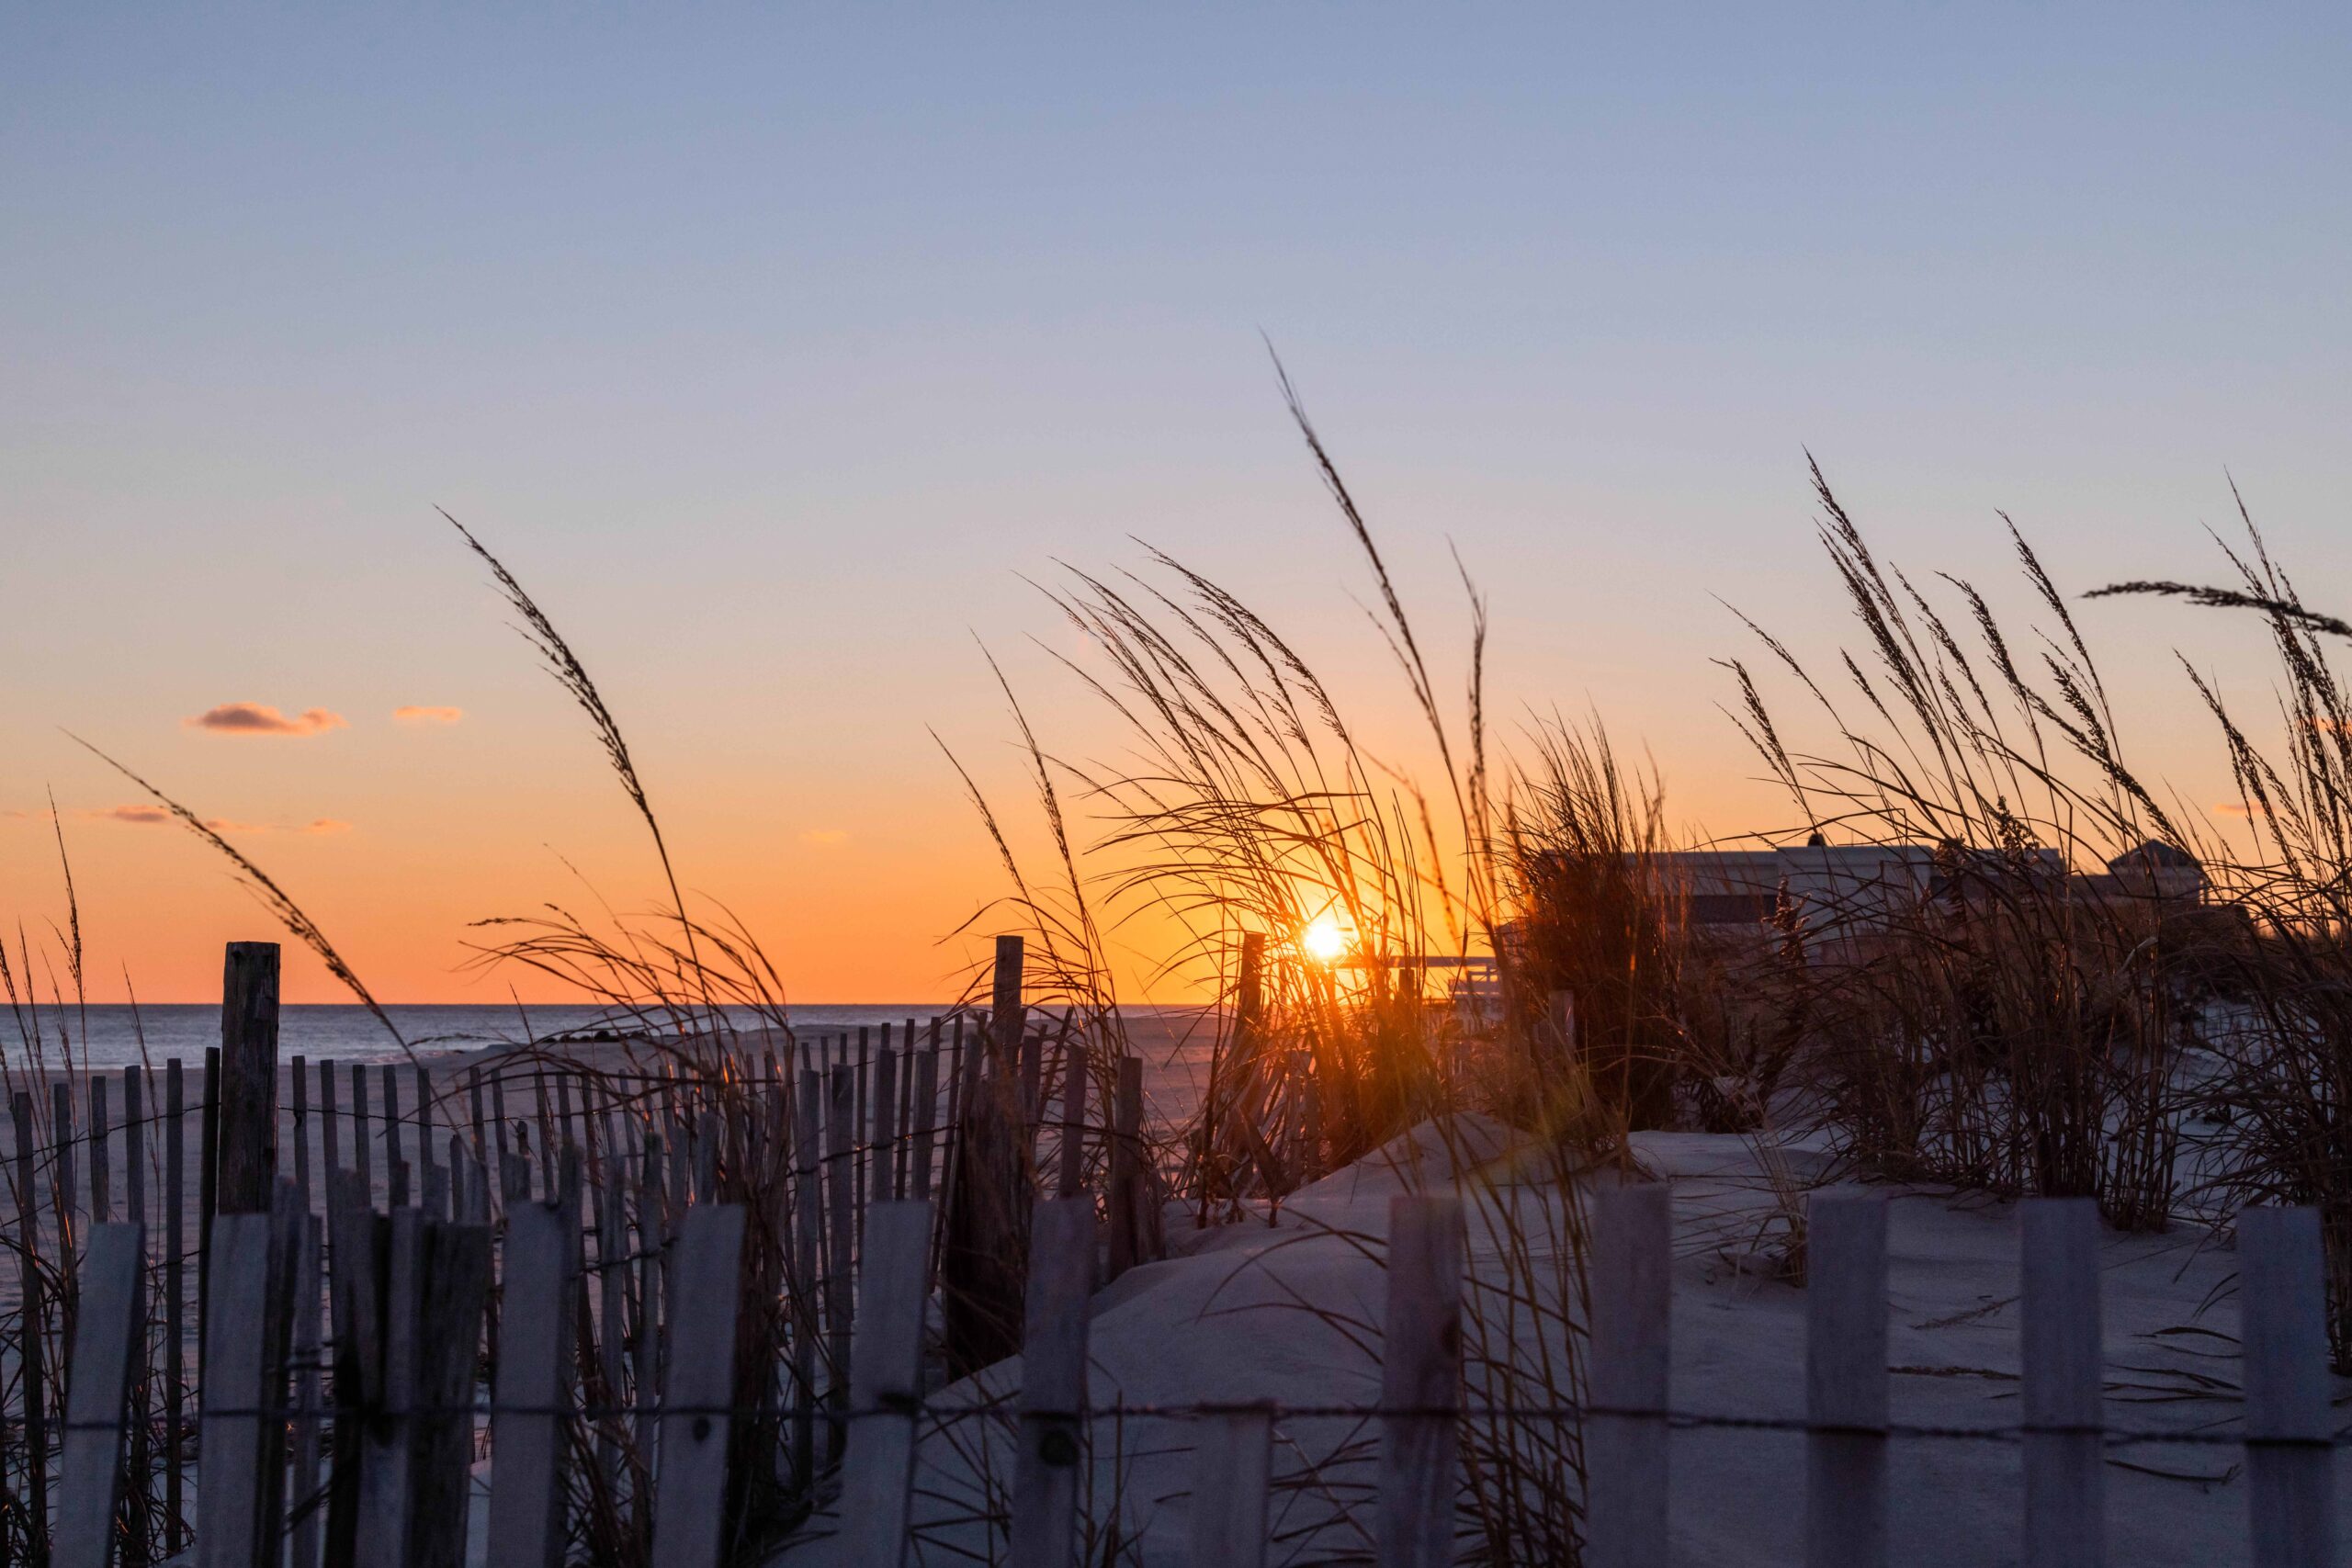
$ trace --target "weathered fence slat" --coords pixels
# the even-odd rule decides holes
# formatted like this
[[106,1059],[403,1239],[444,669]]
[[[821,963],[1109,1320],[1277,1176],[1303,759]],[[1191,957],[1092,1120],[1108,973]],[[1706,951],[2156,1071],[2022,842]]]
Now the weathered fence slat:
[[2324,1266],[2319,1214],[2313,1208],[2250,1208],[2240,1214],[2237,1224],[2252,1555],[2256,1568],[2319,1568],[2335,1561],[2331,1445],[2334,1433],[2326,1365]]
[[291,1427],[292,1464],[288,1507],[297,1515],[289,1540],[289,1568],[318,1568],[324,1519],[314,1495],[319,1488],[322,1438],[322,1382],[318,1366],[322,1348],[320,1320],[322,1277],[323,1220],[309,1212],[305,1201],[299,1251],[294,1269],[293,1318],[289,1341],[295,1373],[294,1416]]
[[1844,1190],[1815,1193],[1809,1203],[1807,1236],[1808,1269],[1806,1557],[1810,1568],[1873,1568],[1886,1561],[1886,1426],[1888,1420],[1886,1209],[1877,1195]]
[[221,1213],[214,1222],[211,1252],[205,1263],[212,1299],[200,1403],[202,1470],[196,1542],[197,1568],[274,1568],[277,1538],[272,1476],[279,1466],[284,1346],[277,1334],[284,1322],[274,1303],[273,1214]]
[[1092,1199],[1080,1196],[1045,1201],[1035,1209],[1024,1318],[1018,1440],[1014,1468],[1010,1560],[1014,1568],[1069,1568],[1075,1562],[1075,1520],[1080,1483],[1084,1472],[1088,1304],[1094,1286],[1095,1220]]
[[1108,1275],[1114,1280],[1143,1260],[1141,1241],[1142,1160],[1140,1135],[1142,1061],[1136,1056],[1124,1056],[1118,1060],[1108,1197],[1110,1225]]
[[185,1300],[186,1223],[184,1144],[185,1089],[182,1060],[175,1056],[166,1061],[164,1171],[165,1226],[164,1247],[165,1303],[164,1353],[165,1461],[165,1550],[176,1555],[187,1547],[184,1508],[186,1429]]
[[740,1204],[703,1204],[689,1211],[681,1228],[673,1330],[678,1343],[698,1348],[695,1354],[677,1357],[671,1369],[661,1423],[661,1468],[657,1482],[651,1557],[652,1568],[717,1568],[727,1534],[724,1504],[731,1435],[738,1295],[747,1214]]
[[1084,1162],[1084,1131],[1087,1100],[1086,1054],[1082,1032],[1068,1031],[1063,1056],[1064,1099],[1058,1151],[1057,1197],[1067,1198],[1078,1196],[1082,1190]]
[[123,1487],[128,1396],[135,1380],[144,1330],[144,1226],[134,1221],[126,1224],[100,1223],[92,1232],[69,1363],[71,1370],[60,1472],[60,1504],[51,1543],[51,1568],[109,1568]]
[[[359,1345],[363,1360],[379,1360],[381,1371],[376,1415],[363,1424],[359,1450],[358,1520],[355,1557],[359,1568],[409,1568],[419,1406],[421,1396],[423,1311],[425,1262],[424,1217],[421,1210],[396,1206],[390,1211],[382,1312],[376,1343]],[[389,1094],[394,1081],[388,1071],[383,1079]]]
[[1463,1213],[1459,1199],[1400,1194],[1391,1199],[1382,1386],[1383,1420],[1378,1477],[1376,1559],[1383,1568],[1440,1568],[1452,1562],[1460,1371],[1459,1314],[1464,1250]]
[[144,1224],[148,1222],[145,1153],[150,1145],[145,1130],[147,1117],[145,1073],[141,1066],[131,1065],[124,1069],[124,1121],[122,1128],[127,1210],[125,1217]]
[[563,1544],[563,1418],[556,1413],[569,1407],[576,1284],[571,1271],[575,1253],[561,1213],[542,1202],[510,1196],[504,1252],[504,1290],[492,1438],[496,1459],[488,1519],[488,1562],[521,1568],[555,1568]]
[[1587,1473],[1587,1562],[1594,1568],[1663,1568],[1668,1560],[1668,1446],[1672,1228],[1669,1188],[1664,1182],[1647,1182],[1598,1194],[1593,1204],[1589,1391],[1594,1407],[1585,1429]]
[[23,1401],[26,1471],[24,1483],[28,1529],[38,1540],[49,1529],[47,1461],[49,1390],[43,1338],[34,1327],[43,1320],[45,1291],[39,1267],[39,1207],[35,1179],[35,1131],[32,1096],[20,1090],[12,1100],[16,1143],[17,1224],[21,1322],[29,1326],[20,1338],[20,1363]]
[[90,1217],[94,1227],[113,1222],[111,1173],[108,1143],[110,1132],[107,1079],[103,1074],[92,1073],[88,1084],[89,1124]]
[[939,1055],[939,1021],[932,1020],[928,1050],[911,1058],[913,1077],[913,1137],[910,1156],[911,1179],[909,1195],[919,1201],[927,1201],[933,1196],[933,1168],[937,1112]]
[[839,1512],[848,1548],[844,1561],[876,1568],[898,1568],[906,1552],[919,1404],[922,1395],[922,1351],[932,1212],[927,1201],[901,1201],[876,1204],[871,1213],[851,1377],[851,1425]]
[[831,1067],[825,1134],[825,1161],[829,1204],[824,1287],[830,1366],[827,1402],[831,1414],[828,1457],[837,1461],[843,1450],[854,1313],[853,1278],[854,1086],[854,1067],[840,1063]]
[[2104,1551],[2104,1458],[2101,1440],[2103,1363],[2098,1252],[2098,1217],[2096,1199],[2083,1197],[2027,1200],[2022,1205],[2023,1342],[2022,1347],[2025,1486],[2022,1550],[2027,1568],[2098,1568]]
[[874,1063],[873,1131],[873,1178],[867,1190],[871,1201],[877,1202],[899,1198],[896,1172],[896,1155],[899,1131],[896,1117],[898,1095],[896,1054],[889,1043],[889,1026],[885,1024],[883,1045]]
[[1272,1411],[1272,1404],[1205,1413],[1195,1423],[1190,1545],[1192,1568],[1262,1568],[1266,1562]]
[[816,1345],[820,1331],[816,1287],[820,1273],[822,1222],[818,1175],[820,1077],[814,1068],[800,1071],[795,1106],[795,1190],[796,1224],[793,1282],[793,1384],[796,1390],[792,1449],[792,1473],[796,1489],[805,1494],[813,1483],[815,1440],[812,1411],[816,1396]]
[[486,1226],[427,1223],[424,1235],[425,1265],[416,1351],[415,1394],[418,1404],[415,1468],[413,1477],[409,1568],[464,1568],[472,1439],[471,1394],[492,1275],[491,1235]]
[[410,1177],[413,1167],[403,1153],[403,1134],[398,1078],[392,1066],[379,1067],[379,1077],[383,1097],[383,1115],[389,1205],[396,1210],[407,1206],[410,1194]]

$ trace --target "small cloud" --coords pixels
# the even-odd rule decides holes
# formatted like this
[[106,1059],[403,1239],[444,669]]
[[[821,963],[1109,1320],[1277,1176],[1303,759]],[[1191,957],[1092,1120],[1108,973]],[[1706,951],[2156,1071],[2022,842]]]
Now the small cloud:
[[2251,805],[2240,801],[2229,801],[2218,804],[2211,807],[2212,815],[2222,818],[2241,819],[2250,819],[2256,817],[2269,817],[2269,807],[2258,804]]
[[343,716],[316,706],[289,718],[272,705],[249,702],[234,702],[219,705],[184,721],[187,727],[230,734],[305,736],[348,727]]
[[299,830],[307,835],[322,835],[338,833],[349,830],[352,825],[348,822],[337,819],[322,818],[314,820]]
[[78,814],[86,818],[140,825],[159,825],[172,821],[172,814],[163,807],[152,804],[141,803],[85,811]]
[[436,725],[454,725],[463,718],[464,711],[457,706],[408,705],[396,708],[392,716],[396,720],[407,723]]
[[846,842],[849,837],[845,830],[834,829],[804,830],[799,837],[802,843],[817,847],[831,847]]

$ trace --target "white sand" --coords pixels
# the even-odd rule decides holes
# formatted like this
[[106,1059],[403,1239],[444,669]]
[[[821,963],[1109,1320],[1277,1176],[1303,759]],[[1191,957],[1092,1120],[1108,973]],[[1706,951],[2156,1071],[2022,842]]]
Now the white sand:
[[[1134,1272],[1100,1296],[1092,1326],[1092,1399],[1159,1404],[1268,1398],[1296,1406],[1373,1400],[1378,1387],[1374,1357],[1298,1304],[1377,1325],[1384,1294],[1381,1270],[1346,1234],[1380,1237],[1390,1196],[1409,1184],[1449,1185],[1447,1166],[1427,1130],[1408,1143],[1424,1159],[1418,1178],[1368,1161],[1295,1196],[1272,1229],[1261,1219],[1193,1237],[1189,1254]],[[1752,1153],[1736,1137],[1670,1134],[1637,1136],[1639,1158],[1672,1183],[1679,1259],[1675,1274],[1673,1404],[1681,1411],[1795,1418],[1803,1410],[1804,1297],[1800,1288],[1744,1275],[1725,1258],[1743,1256],[1771,1201]],[[2018,1212],[1973,1195],[1890,1187],[1894,1420],[1922,1426],[2007,1427],[2018,1421]],[[2105,1235],[2102,1249],[2110,1428],[2233,1428],[2237,1413],[2236,1308],[2225,1292],[2234,1265],[2225,1239],[2186,1227],[2161,1237]],[[1793,1433],[1679,1429],[1672,1439],[1674,1561],[1692,1564],[1795,1563],[1802,1557],[1804,1438]],[[2014,1444],[1911,1439],[1893,1447],[1893,1560],[1908,1564],[1981,1564],[2017,1562],[2023,1492]],[[2216,1563],[2245,1562],[2245,1489],[2235,1448],[2131,1449],[2114,1458],[2199,1479],[2164,1479],[2109,1462],[2107,1472],[2111,1562]],[[1130,1422],[1118,1505],[1148,1565],[1185,1562],[1191,1436],[1182,1423]],[[984,1494],[983,1464],[1004,1488],[1010,1467],[1001,1435],[980,1455],[933,1432],[923,1441],[916,1502],[929,1562],[955,1562],[950,1545],[973,1546],[978,1527],[951,1523]],[[1305,1419],[1277,1429],[1277,1530],[1310,1529],[1331,1512],[1325,1498],[1295,1483],[1304,1463],[1328,1458],[1345,1424]],[[1019,1386],[1017,1359],[935,1396],[947,1405]],[[1114,1478],[1106,1438],[1097,1434],[1092,1511],[1098,1525],[1109,1518]],[[1490,1281],[1500,1273],[1491,1229],[1473,1217],[1473,1269]],[[1504,1201],[1540,1215],[1557,1195],[1535,1185],[1512,1188]],[[1340,1485],[1369,1482],[1368,1456],[1325,1467]],[[832,1562],[831,1543],[818,1540],[786,1553],[795,1565]],[[1799,1148],[1789,1156],[1801,1177],[1820,1168],[1820,1155]],[[1344,1549],[1342,1533],[1327,1530],[1309,1557]],[[1295,1536],[1273,1552],[1276,1562],[1309,1543]],[[2338,1461],[2339,1495],[2352,1467]]]

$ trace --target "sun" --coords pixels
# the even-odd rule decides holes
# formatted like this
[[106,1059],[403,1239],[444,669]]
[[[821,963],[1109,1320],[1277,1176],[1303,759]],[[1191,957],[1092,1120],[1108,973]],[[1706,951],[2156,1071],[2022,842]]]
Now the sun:
[[1306,955],[1317,962],[1328,964],[1334,963],[1345,953],[1350,944],[1348,935],[1335,917],[1328,912],[1314,919],[1300,932],[1300,946]]

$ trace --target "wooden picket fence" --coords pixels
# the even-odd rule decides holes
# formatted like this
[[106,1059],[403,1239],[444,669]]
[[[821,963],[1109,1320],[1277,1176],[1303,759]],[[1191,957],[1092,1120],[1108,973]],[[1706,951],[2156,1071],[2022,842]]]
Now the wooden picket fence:
[[[564,1551],[569,1470],[597,1461],[564,1438],[584,1409],[566,1354],[582,1303],[578,1222],[563,1199],[509,1208],[494,1393],[478,1411],[470,1384],[490,1293],[490,1228],[365,1208],[348,1181],[336,1241],[384,1264],[380,1314],[337,1314],[335,1453],[326,1562],[456,1568],[465,1542],[469,1465],[479,1417],[495,1459],[487,1506],[490,1562],[552,1568]],[[316,1481],[317,1443],[288,1380],[305,1374],[282,1303],[300,1299],[304,1225],[289,1194],[272,1214],[221,1216],[216,1231],[201,1438],[207,1463],[194,1562],[246,1568],[277,1563],[287,1506]],[[1591,1401],[1585,1405],[1587,1562],[1597,1568],[1649,1568],[1668,1562],[1670,1428],[1706,1422],[1668,1406],[1671,1225],[1664,1186],[1603,1193],[1594,1202]],[[1890,1421],[1885,1205],[1872,1194],[1845,1190],[1815,1196],[1811,1209],[1804,1548],[1809,1568],[1851,1568],[1890,1562],[1887,1448],[1913,1432]],[[2252,1560],[2260,1568],[2314,1568],[2333,1562],[2332,1452],[2320,1239],[2313,1210],[2250,1210],[2239,1222]],[[1380,1568],[1437,1568],[1456,1559],[1460,1395],[1464,1216],[1458,1199],[1413,1194],[1391,1203],[1381,1398],[1375,1546]],[[2026,1475],[2021,1541],[2027,1563],[2073,1568],[2103,1561],[2103,1460],[2097,1211],[2087,1200],[2041,1200],[2023,1206],[2024,1422],[2016,1431]],[[888,1198],[869,1209],[861,1303],[835,1497],[841,1562],[890,1568],[908,1561],[923,1382],[933,1205]],[[678,1358],[660,1402],[629,1413],[657,1431],[649,1561],[660,1568],[716,1568],[727,1559],[730,1452],[746,1418],[730,1356],[749,1217],[741,1205],[711,1203],[686,1214],[676,1248],[677,1336],[708,1350]],[[1087,1318],[1100,1265],[1095,1202],[1079,1196],[1040,1205],[1029,1281],[1007,1558],[1017,1568],[1075,1568],[1082,1470],[1087,1403]],[[141,1226],[99,1225],[85,1260],[54,1562],[63,1568],[105,1568],[117,1540],[141,1306]],[[1197,1410],[1191,1561],[1202,1568],[1262,1568],[1267,1557],[1270,1438],[1283,1411],[1265,1405]],[[311,1568],[319,1546],[296,1524],[294,1563]]]
[[[184,1561],[223,1568],[458,1568],[466,1546],[472,1462],[490,1456],[489,1562],[549,1568],[567,1555],[704,1568],[738,1559],[751,1490],[780,1501],[786,1531],[839,1530],[835,1562],[891,1564],[910,1560],[918,1445],[958,1358],[940,1352],[974,1299],[1013,1280],[1021,1364],[1004,1558],[1020,1568],[1074,1568],[1091,1424],[1137,1413],[1089,1404],[1088,1303],[1106,1277],[1152,1255],[1133,1063],[1093,1074],[1068,1033],[1023,1026],[1017,943],[1003,952],[990,1015],[868,1040],[756,1042],[697,1074],[569,1075],[537,1060],[465,1081],[462,1097],[401,1069],[348,1073],[345,1105],[333,1064],[296,1064],[289,1143],[275,1147],[274,1021],[232,950],[222,1047],[193,1104],[174,1062],[159,1111],[142,1076],[60,1089],[42,1130],[20,1093],[10,1169],[18,1269],[0,1557],[48,1568]],[[1807,1411],[1797,1424],[1669,1406],[1671,1229],[1666,1189],[1652,1184],[1593,1198],[1588,1398],[1514,1418],[1581,1423],[1588,1563],[1652,1568],[1668,1562],[1669,1433],[1678,1426],[1798,1427],[1806,1435],[1805,1553],[1813,1568],[1890,1562],[1889,1444],[1994,1438],[2017,1443],[2024,1469],[2023,1559],[2058,1568],[2102,1561],[2105,1456],[2143,1436],[2103,1427],[2096,1209],[2086,1200],[2023,1206],[2024,1419],[2016,1429],[1938,1432],[1890,1416],[1885,1207],[1864,1191],[1818,1193],[1809,1213]],[[1417,1194],[1391,1207],[1380,1400],[1352,1410],[1382,1432],[1368,1534],[1379,1564],[1437,1568],[1464,1546],[1458,1457],[1465,1425],[1498,1415],[1463,1406],[1464,1211],[1453,1197]],[[2263,1568],[2333,1562],[2331,1418],[2320,1226],[2311,1210],[2249,1210],[2238,1223],[2247,1464],[2251,1560]],[[1247,1567],[1266,1561],[1272,1434],[1295,1411],[1264,1404],[1152,1411],[1195,1426],[1192,1561]],[[1004,1145],[986,1115],[1010,1110],[1023,1213],[1018,1228],[995,1234],[970,1195]],[[179,1159],[186,1115],[199,1116],[203,1176],[192,1226]],[[989,1248],[1019,1252],[1014,1271],[978,1281],[958,1269]],[[163,1192],[144,1180],[161,1134]],[[185,1344],[191,1282],[201,1336]]]
[[[1112,1219],[1114,1271],[1157,1254],[1158,1175],[1142,1130],[1140,1062],[1095,1060],[1081,1032],[1022,1006],[1019,942],[1002,944],[995,1010],[819,1036],[742,1031],[664,1045],[645,1066],[571,1070],[558,1055],[516,1052],[454,1077],[419,1066],[277,1060],[275,945],[231,944],[224,984],[223,1042],[194,1073],[179,1062],[69,1076],[13,1094],[14,1147],[5,1163],[15,1300],[0,1299],[0,1562],[44,1564],[71,1535],[58,1479],[74,1462],[89,1382],[81,1336],[128,1300],[134,1310],[123,1393],[101,1402],[124,1426],[116,1541],[122,1562],[141,1565],[205,1546],[203,1513],[221,1494],[224,1457],[248,1439],[213,1434],[222,1388],[294,1370],[282,1396],[297,1472],[317,1475],[321,1453],[356,1428],[333,1413],[373,1407],[396,1347],[351,1348],[421,1275],[401,1276],[400,1249],[481,1234],[490,1315],[511,1310],[514,1226],[552,1204],[569,1215],[581,1296],[560,1344],[569,1385],[600,1409],[656,1408],[696,1371],[674,1348],[707,1343],[689,1310],[707,1304],[680,1275],[696,1214],[751,1201],[763,1263],[744,1284],[765,1303],[769,1321],[745,1328],[786,1370],[765,1417],[791,1454],[777,1488],[804,1501],[839,1465],[865,1231],[873,1205],[947,1193],[973,1109],[1014,1105],[1011,1177],[1065,1193],[1091,1192]],[[634,1528],[647,1520],[658,1420],[633,1410],[597,1420],[595,1506]],[[993,1210],[966,1202],[963,1232],[938,1224],[926,1241],[923,1291],[956,1288],[959,1259],[1013,1253],[1021,1237],[971,1230]],[[294,1561],[313,1563],[359,1516],[297,1480],[286,1491]],[[220,1331],[250,1327],[259,1301],[284,1332],[219,1364]],[[246,1280],[229,1265],[266,1254],[269,1272]],[[472,1359],[453,1395],[471,1399]],[[337,1448],[337,1474],[363,1461]]]

